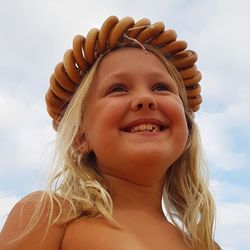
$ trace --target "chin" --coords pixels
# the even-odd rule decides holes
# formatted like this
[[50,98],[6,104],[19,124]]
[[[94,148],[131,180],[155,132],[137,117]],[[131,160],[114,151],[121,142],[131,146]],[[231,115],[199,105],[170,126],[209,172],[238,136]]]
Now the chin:
[[149,149],[147,150],[134,152],[133,154],[129,155],[128,156],[128,161],[133,162],[133,164],[147,166],[154,166],[159,165],[164,166],[164,168],[168,167],[176,160],[177,160],[180,154],[178,154],[176,155],[170,152],[166,153],[166,151],[162,152],[163,151]]

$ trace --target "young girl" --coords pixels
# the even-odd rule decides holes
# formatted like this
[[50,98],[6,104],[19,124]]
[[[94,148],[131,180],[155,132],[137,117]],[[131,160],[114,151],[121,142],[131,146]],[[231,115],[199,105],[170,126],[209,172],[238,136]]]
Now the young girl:
[[123,250],[127,249],[140,250],[188,250],[210,250],[221,249],[213,240],[215,209],[201,163],[199,137],[193,114],[198,110],[201,100],[199,83],[201,76],[195,65],[197,54],[187,49],[187,42],[176,40],[175,30],[166,30],[162,22],[151,24],[149,19],[144,18],[135,23],[132,17],[126,17],[120,20],[112,15],[103,24],[100,30],[96,29],[90,30],[86,37],[79,35],[73,39],[73,50],[68,50],[64,55],[63,62],[58,64],[50,80],[50,86],[46,96],[47,110],[53,120],[53,127],[57,131],[56,158],[56,167],[45,192],[35,192],[22,199],[12,210],[1,232],[0,243],[1,249],[60,249]]

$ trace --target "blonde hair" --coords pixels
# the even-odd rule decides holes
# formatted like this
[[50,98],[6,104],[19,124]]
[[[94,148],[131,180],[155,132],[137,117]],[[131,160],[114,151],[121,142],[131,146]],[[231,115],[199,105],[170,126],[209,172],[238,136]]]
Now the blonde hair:
[[[56,144],[56,166],[49,180],[46,193],[41,200],[40,204],[49,197],[50,210],[48,227],[55,223],[67,223],[79,218],[94,217],[103,217],[114,227],[119,228],[119,225],[112,216],[113,208],[112,199],[109,193],[109,187],[99,171],[95,163],[95,156],[93,152],[88,152],[83,155],[77,146],[76,138],[82,136],[82,123],[88,97],[97,68],[104,55],[98,59],[92,68],[83,80],[77,91],[70,102],[58,128]],[[208,188],[208,183],[206,179],[207,174],[201,169],[201,147],[197,127],[194,120],[193,113],[188,107],[186,94],[184,85],[178,72],[171,63],[171,59],[167,59],[156,49],[148,47],[146,49],[157,56],[162,62],[177,84],[184,108],[189,132],[188,142],[183,153],[167,171],[164,188],[163,199],[164,204],[171,220],[182,233],[184,237],[194,250],[211,250],[220,249],[213,239],[215,211],[214,203]],[[33,222],[25,232],[24,234],[29,233],[35,226]],[[56,215],[52,216],[54,207],[58,208]],[[39,211],[34,216],[39,216]]]

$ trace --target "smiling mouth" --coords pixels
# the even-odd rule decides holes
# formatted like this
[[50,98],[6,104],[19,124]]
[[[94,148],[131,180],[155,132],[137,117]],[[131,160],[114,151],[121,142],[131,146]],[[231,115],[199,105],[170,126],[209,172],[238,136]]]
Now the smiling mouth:
[[139,125],[138,125],[131,127],[123,129],[123,131],[131,133],[144,132],[144,131],[151,132],[160,132],[167,129],[169,127],[165,126],[164,126],[156,124],[141,124]]

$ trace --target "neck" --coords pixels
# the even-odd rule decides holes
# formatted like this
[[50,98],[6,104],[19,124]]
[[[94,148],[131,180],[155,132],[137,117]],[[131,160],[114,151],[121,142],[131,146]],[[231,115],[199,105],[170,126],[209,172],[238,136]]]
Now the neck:
[[138,212],[140,214],[147,214],[151,216],[161,218],[165,218],[162,209],[161,203],[162,199],[163,181],[159,184],[143,186],[117,177],[105,174],[105,178],[108,180],[110,187],[110,191],[113,202],[114,208],[114,215],[122,213],[129,213],[134,214]]

